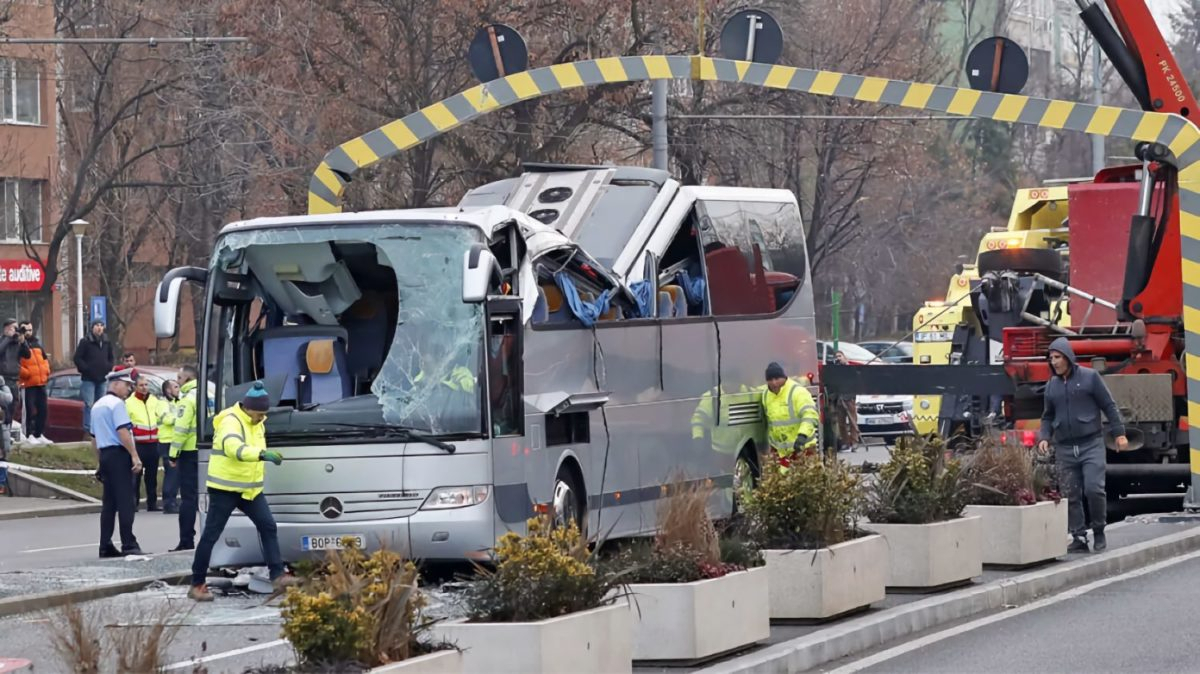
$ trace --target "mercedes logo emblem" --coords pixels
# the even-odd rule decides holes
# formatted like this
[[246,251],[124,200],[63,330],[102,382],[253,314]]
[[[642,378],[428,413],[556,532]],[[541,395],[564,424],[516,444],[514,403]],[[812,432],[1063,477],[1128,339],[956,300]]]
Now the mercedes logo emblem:
[[341,516],[345,510],[342,502],[338,498],[330,496],[325,498],[320,502],[319,507],[320,512],[326,519],[335,519]]

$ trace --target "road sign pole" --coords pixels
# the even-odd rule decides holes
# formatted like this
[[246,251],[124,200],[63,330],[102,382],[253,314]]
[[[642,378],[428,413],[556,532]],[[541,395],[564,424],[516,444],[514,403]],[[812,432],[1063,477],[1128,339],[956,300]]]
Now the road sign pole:
[[832,302],[832,339],[833,349],[835,353],[839,348],[840,322],[841,293],[835,290],[831,290]]
[[505,70],[499,44],[502,39],[498,37],[494,26],[488,26],[488,34],[493,57],[495,62],[498,74],[501,78],[506,76]]
[[748,17],[749,25],[745,58],[746,61],[753,61],[756,37],[757,32],[762,26],[759,20],[759,16],[751,13]]
[[652,126],[653,160],[654,168],[662,170],[668,170],[668,163],[667,101],[668,83],[665,79],[654,80],[652,87]]

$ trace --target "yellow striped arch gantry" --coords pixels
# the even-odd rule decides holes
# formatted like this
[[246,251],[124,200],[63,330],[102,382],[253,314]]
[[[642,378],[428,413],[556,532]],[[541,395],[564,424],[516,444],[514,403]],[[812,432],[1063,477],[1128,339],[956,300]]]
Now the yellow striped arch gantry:
[[[1182,239],[1189,420],[1200,420],[1200,141],[1200,130],[1188,120],[1177,115],[976,90],[827,71],[696,56],[637,56],[615,57],[559,64],[510,75],[469,89],[345,142],[328,153],[310,178],[308,211],[312,214],[340,213],[345,186],[358,170],[405,151],[479,117],[520,102],[569,90],[603,85],[666,79],[723,82],[890,105],[924,111],[1158,143],[1172,150],[1168,161],[1178,168]],[[1200,422],[1189,429],[1193,484],[1200,487]]]

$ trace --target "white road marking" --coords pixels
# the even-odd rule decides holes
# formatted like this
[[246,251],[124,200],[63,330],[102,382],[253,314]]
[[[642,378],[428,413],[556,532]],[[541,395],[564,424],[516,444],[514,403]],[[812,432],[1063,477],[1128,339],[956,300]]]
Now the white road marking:
[[171,671],[194,667],[196,665],[267,649],[290,644],[286,639],[280,639],[273,641],[264,643],[193,659],[169,665],[163,668],[163,671]]
[[982,627],[1081,596],[1094,590],[1116,583],[1142,576],[1184,562],[1200,558],[1200,550],[1182,556],[1161,561],[1152,565],[1090,583],[1034,602],[1018,608],[1006,610],[1002,613],[992,615],[919,638],[829,671],[829,674],[852,674],[952,637],[966,633]]
[[22,549],[21,553],[25,554],[43,552],[91,547],[97,544],[94,543],[88,543],[84,544],[44,548],[23,550]]

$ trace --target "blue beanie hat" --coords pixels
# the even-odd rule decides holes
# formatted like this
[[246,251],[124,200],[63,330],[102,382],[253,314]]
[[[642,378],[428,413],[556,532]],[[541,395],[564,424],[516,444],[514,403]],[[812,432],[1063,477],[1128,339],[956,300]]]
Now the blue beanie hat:
[[267,412],[270,406],[270,398],[262,382],[257,380],[244,396],[241,402],[242,408],[248,411]]

